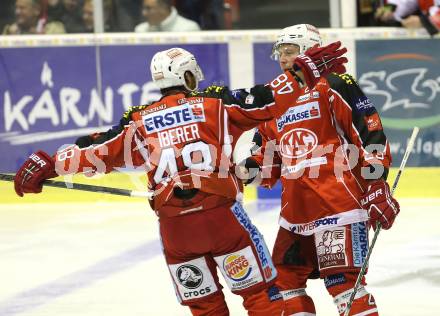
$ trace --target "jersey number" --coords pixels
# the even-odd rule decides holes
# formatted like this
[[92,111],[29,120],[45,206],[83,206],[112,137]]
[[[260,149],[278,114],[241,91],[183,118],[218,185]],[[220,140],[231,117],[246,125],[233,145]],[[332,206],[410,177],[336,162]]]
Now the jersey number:
[[[192,143],[186,144],[182,149],[180,153],[183,161],[184,166],[190,169],[195,169],[205,171],[213,171],[212,162],[212,158],[210,150],[209,145],[201,141]],[[177,165],[177,159],[175,149],[171,148],[164,148],[161,152],[159,163],[156,172],[154,176],[154,181],[158,183],[165,178],[164,175],[168,168],[168,174],[173,175],[178,172]],[[194,162],[192,157],[196,152],[200,152],[202,160],[198,162]]]
[[275,93],[280,94],[288,94],[293,92],[294,90],[291,81],[287,81],[289,77],[285,74],[281,74],[270,83],[271,87],[275,90]]

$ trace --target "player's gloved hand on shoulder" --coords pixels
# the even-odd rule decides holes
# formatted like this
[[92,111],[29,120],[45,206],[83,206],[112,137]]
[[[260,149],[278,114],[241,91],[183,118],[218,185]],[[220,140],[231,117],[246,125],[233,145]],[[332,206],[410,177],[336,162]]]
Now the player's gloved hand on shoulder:
[[55,163],[52,157],[46,153],[42,151],[38,151],[32,154],[19,169],[14,178],[14,184],[15,190],[18,195],[22,197],[25,193],[39,193],[42,191],[43,181],[50,178],[56,177],[58,175],[55,171]]
[[308,50],[303,54],[296,57],[293,69],[296,71],[301,71],[304,76],[305,82],[309,88],[313,88],[322,76],[324,77],[333,72],[340,73],[345,73],[346,71],[344,64],[348,62],[347,57],[340,57],[347,52],[347,48],[341,48],[341,42],[337,41],[326,46],[319,47],[316,45]]
[[362,196],[361,203],[364,208],[368,210],[370,224],[376,229],[377,222],[381,222],[380,223],[385,230],[391,228],[396,217],[400,211],[400,207],[398,202],[391,196],[389,185],[386,181],[381,179],[371,183],[366,191]]

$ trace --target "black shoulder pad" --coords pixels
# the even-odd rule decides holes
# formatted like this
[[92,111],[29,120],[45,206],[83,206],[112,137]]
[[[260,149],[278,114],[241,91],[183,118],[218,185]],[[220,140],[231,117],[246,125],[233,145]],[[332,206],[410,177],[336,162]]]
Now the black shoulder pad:
[[87,136],[82,136],[78,138],[75,142],[76,145],[80,148],[84,148],[89,146],[93,144],[93,138],[89,135],[85,135]]
[[223,86],[221,86],[211,85],[204,90],[203,91],[199,91],[191,92],[190,95],[191,96],[212,97],[213,98],[221,98],[226,90],[228,89]]
[[355,85],[357,85],[357,83],[353,76],[349,74],[342,74],[332,73],[327,76],[327,79],[331,87],[336,90],[340,89],[346,86]]

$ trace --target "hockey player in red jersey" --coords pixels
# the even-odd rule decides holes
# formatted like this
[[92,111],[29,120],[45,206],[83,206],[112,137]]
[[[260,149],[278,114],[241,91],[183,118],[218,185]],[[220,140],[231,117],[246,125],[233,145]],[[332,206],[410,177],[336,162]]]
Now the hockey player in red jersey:
[[[278,272],[277,284],[285,300],[287,315],[316,315],[313,299],[306,294],[306,280],[321,277],[342,316],[368,249],[368,225],[375,226],[378,220],[386,230],[390,228],[399,210],[399,204],[391,195],[386,179],[391,160],[390,149],[377,111],[350,75],[332,73],[319,81],[313,89],[303,87],[301,95],[281,117],[261,124],[253,137],[258,149],[242,163],[249,177],[247,184],[259,178],[262,185],[270,188],[280,179],[283,187],[279,231],[275,243],[272,257]],[[273,48],[273,53],[283,70],[296,69],[295,58],[309,48],[322,43],[319,31],[311,25],[301,24],[282,29]],[[362,285],[355,298],[350,315],[379,315],[373,296],[367,292],[364,279]]]
[[[119,124],[109,131],[79,138],[74,145],[61,150],[53,158],[42,151],[32,154],[16,174],[14,183],[17,194],[41,192],[43,180],[59,175],[83,172],[109,172],[120,166],[145,166],[148,174],[148,187],[153,196],[149,202],[159,218],[161,242],[178,300],[183,305],[189,306],[193,315],[213,315],[220,316],[229,314],[216,271],[218,266],[232,292],[243,296],[243,305],[250,315],[281,315],[284,303],[274,284],[277,274],[262,236],[249,219],[241,204],[242,184],[237,178],[231,156],[236,141],[243,132],[284,113],[289,103],[285,102],[287,94],[294,99],[300,90],[301,81],[294,72],[286,71],[269,85],[258,85],[236,97],[225,87],[211,87],[201,93],[196,91],[199,81],[203,79],[203,74],[192,54],[179,47],[156,53],[151,62],[151,73],[153,80],[161,90],[163,97],[152,104],[133,107],[125,113]],[[338,57],[345,51],[338,49],[338,43],[325,48],[318,48],[303,56],[309,58],[311,63],[298,74],[310,78],[320,76],[318,70],[325,74],[333,68],[337,69],[347,59]],[[314,67],[316,62],[325,63],[327,67]]]

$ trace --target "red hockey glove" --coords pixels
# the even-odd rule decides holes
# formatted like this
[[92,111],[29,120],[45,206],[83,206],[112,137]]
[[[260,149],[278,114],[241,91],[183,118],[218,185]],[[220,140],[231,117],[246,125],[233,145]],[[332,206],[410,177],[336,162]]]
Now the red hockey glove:
[[16,194],[22,197],[24,193],[39,193],[42,191],[43,181],[50,178],[56,177],[57,175],[55,171],[55,164],[52,158],[46,153],[42,151],[38,151],[32,154],[19,169],[14,178],[14,183]]
[[364,208],[368,210],[370,220],[370,224],[375,228],[378,220],[380,222],[384,230],[391,228],[396,217],[400,211],[400,207],[398,202],[391,196],[389,186],[387,182],[383,180],[378,180],[369,185],[367,190],[361,199],[361,203]]
[[347,58],[341,56],[347,52],[347,48],[340,48],[342,42],[338,41],[322,47],[315,46],[309,49],[303,54],[297,56],[294,62],[294,71],[302,71],[307,85],[309,88],[313,88],[319,80],[321,76],[326,76],[332,72],[341,73],[345,73],[346,71],[344,63],[349,62]]

